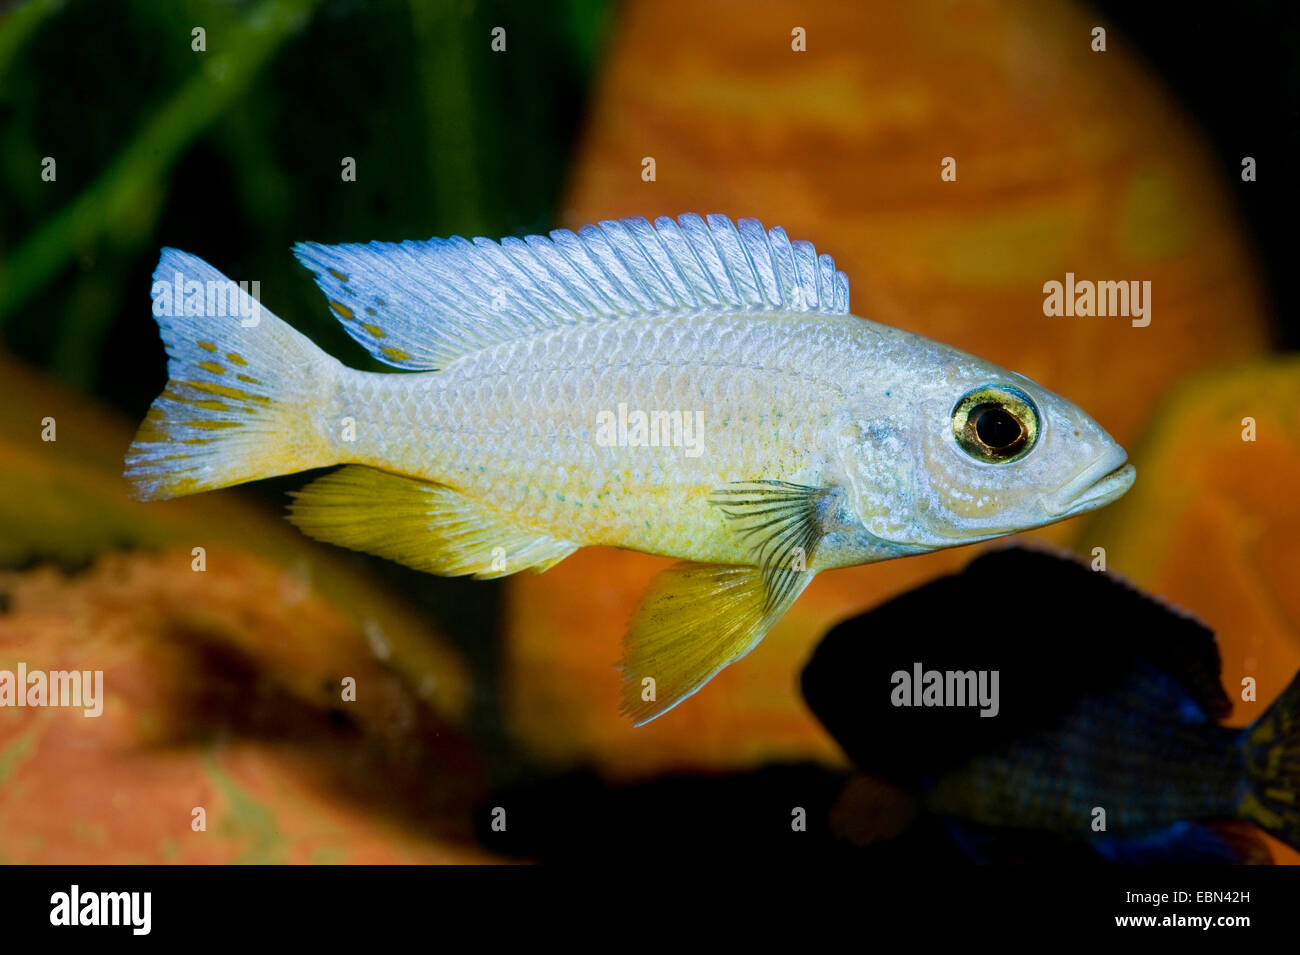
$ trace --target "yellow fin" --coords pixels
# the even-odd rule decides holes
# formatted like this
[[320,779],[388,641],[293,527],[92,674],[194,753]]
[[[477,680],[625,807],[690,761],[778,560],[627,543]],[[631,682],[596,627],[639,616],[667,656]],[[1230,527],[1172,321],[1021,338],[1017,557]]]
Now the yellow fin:
[[786,605],[804,588],[799,582],[823,536],[821,516],[830,489],[807,486],[778,481],[765,480],[729,484],[714,490],[708,499],[727,519],[732,530],[750,547],[756,563],[762,570],[767,590],[765,611],[771,611],[784,600]]
[[628,630],[624,644],[622,709],[639,726],[657,718],[697,691],[724,668],[747,654],[758,644],[814,576],[808,571],[781,576],[779,593],[772,592],[771,581],[759,567],[682,562],[666,570],[654,580]]
[[308,535],[327,542],[391,559],[425,572],[446,576],[472,575],[480,580],[504,576],[527,568],[539,573],[575,551],[578,545],[513,525],[494,514],[491,508],[451,488],[363,466],[350,465],[314,481],[295,494],[288,519]]

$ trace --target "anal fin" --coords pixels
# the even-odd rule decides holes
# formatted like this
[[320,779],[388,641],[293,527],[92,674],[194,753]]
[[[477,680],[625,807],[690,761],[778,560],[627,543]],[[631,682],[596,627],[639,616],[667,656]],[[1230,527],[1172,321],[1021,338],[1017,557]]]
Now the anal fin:
[[449,487],[362,466],[348,465],[313,482],[294,495],[288,519],[308,535],[333,544],[381,556],[425,572],[446,576],[471,575],[480,579],[500,577],[526,569],[541,572],[573,552],[578,545],[509,523],[475,500]]
[[785,578],[774,603],[768,580],[760,567],[682,562],[666,570],[654,580],[625,637],[622,710],[639,726],[657,718],[697,691],[723,668],[746,655],[758,644],[814,576],[806,571]]
[[784,614],[815,574],[807,569],[823,533],[821,514],[830,489],[769,480],[731,483],[715,490],[708,500],[725,516],[731,529],[751,552],[753,565],[680,563],[657,577],[626,634],[623,668],[623,709],[638,726],[657,718],[697,691],[722,669],[749,653]]

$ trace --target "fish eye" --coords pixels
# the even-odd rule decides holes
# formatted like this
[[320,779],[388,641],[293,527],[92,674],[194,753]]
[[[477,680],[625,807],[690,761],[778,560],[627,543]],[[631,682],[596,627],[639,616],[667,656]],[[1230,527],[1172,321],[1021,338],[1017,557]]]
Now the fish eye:
[[1023,391],[1006,385],[986,385],[969,391],[959,399],[952,413],[952,427],[955,440],[965,453],[983,462],[997,464],[1010,463],[1026,455],[1036,443],[1039,430],[1039,414],[1032,400]]

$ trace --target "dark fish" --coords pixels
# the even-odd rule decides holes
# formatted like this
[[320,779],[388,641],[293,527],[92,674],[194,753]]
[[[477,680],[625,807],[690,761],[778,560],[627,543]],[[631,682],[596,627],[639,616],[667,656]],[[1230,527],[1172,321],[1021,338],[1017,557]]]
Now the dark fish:
[[[1264,700],[1276,686],[1281,692],[1254,724],[1242,730],[1218,725],[1232,708],[1220,681],[1221,663],[1214,635],[1206,626],[1113,578],[1067,559],[1015,548],[982,555],[961,573],[929,583],[830,630],[802,674],[806,702],[863,773],[908,793],[947,825],[952,837],[971,855],[984,861],[1027,860],[1081,850],[1112,862],[1270,861],[1258,828],[1300,848],[1300,676],[1284,688],[1261,679],[1258,691]],[[979,701],[981,671],[987,704]]]

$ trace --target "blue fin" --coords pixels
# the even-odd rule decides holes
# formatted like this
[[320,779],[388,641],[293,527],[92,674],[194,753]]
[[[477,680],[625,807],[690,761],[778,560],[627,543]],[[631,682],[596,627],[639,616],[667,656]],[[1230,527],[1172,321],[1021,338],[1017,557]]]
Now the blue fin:
[[1272,856],[1267,846],[1250,826],[1233,822],[1209,824],[1182,821],[1140,836],[1121,837],[1104,833],[1096,834],[1088,843],[1107,861],[1118,864],[1271,864]]
[[790,240],[779,226],[767,231],[757,220],[683,214],[678,220],[633,218],[538,235],[494,241],[485,238],[332,245],[298,243],[294,255],[310,270],[345,329],[378,359],[400,368],[434,370],[470,352],[568,324],[662,314],[737,311],[848,314],[848,281],[829,255],[818,255],[810,243]]
[[945,817],[941,821],[949,837],[972,861],[982,864],[1015,865],[1067,864],[1074,865],[1104,864],[1133,865],[1159,864],[1174,865],[1199,864],[1272,864],[1270,849],[1251,825],[1236,821],[1206,823],[1182,821],[1137,835],[1121,835],[1114,833],[1065,834],[1043,830],[1016,829],[983,825],[967,820]]

